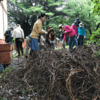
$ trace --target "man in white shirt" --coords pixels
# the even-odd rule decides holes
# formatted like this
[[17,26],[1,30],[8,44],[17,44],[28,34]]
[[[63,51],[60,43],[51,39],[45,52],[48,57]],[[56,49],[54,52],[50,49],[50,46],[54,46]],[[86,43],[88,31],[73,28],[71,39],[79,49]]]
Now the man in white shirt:
[[23,56],[23,49],[22,44],[24,41],[24,32],[20,25],[18,24],[17,23],[17,28],[14,29],[13,34],[12,33],[13,38],[15,38],[16,45],[18,53],[18,56],[20,56],[20,49],[22,53]]

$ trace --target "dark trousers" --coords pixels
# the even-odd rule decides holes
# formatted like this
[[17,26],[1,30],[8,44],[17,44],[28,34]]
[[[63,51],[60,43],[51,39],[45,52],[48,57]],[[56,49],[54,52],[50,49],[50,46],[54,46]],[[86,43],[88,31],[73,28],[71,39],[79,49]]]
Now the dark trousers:
[[78,42],[76,36],[74,35],[73,37],[72,35],[69,39],[69,48],[72,49],[73,49],[73,45],[74,47],[73,43],[75,43],[77,48],[78,44]]
[[83,35],[79,35],[78,44],[79,46],[83,45],[83,38],[84,40]]
[[19,41],[20,38],[17,38],[15,39],[16,43],[17,50],[18,52],[18,56],[20,56],[20,49],[21,51],[23,56],[23,52],[22,41]]

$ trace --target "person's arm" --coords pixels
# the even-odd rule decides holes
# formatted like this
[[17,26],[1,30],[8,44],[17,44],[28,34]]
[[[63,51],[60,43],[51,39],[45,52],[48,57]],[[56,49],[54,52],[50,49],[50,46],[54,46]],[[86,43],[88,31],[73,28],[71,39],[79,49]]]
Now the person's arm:
[[8,30],[7,30],[4,35],[6,36],[10,36],[9,35],[8,32],[9,34]]
[[67,26],[65,26],[64,31],[65,33],[63,34],[67,34],[71,32],[72,32],[72,28],[71,28]]
[[46,34],[46,30],[45,32],[42,28],[42,24],[43,23],[39,22],[37,24],[38,29],[38,33],[41,34]]
[[24,40],[24,32],[22,28],[22,37]]
[[79,34],[80,26],[79,28],[78,26],[78,36]]
[[63,43],[64,41],[65,43],[66,38],[66,34],[64,33]]
[[15,29],[12,34],[12,37],[15,38],[16,37],[15,33],[16,35]]

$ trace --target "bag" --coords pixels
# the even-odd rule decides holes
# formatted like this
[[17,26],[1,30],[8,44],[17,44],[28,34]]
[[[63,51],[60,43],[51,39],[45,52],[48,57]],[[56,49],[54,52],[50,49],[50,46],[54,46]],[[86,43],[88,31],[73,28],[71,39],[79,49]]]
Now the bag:
[[4,69],[4,68],[0,63],[0,71],[3,71]]

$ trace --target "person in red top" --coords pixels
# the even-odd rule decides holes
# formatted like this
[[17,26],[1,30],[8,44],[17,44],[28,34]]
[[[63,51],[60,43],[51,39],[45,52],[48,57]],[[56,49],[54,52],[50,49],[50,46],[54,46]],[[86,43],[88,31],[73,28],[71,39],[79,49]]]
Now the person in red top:
[[[80,21],[79,18],[76,18],[74,22],[71,27],[72,28],[75,30],[76,36],[77,38],[78,34],[78,29]],[[75,42],[73,42],[72,44],[74,47]],[[70,39],[69,40],[70,42]]]
[[71,27],[72,28],[74,29],[77,36],[78,36],[78,32],[79,22],[80,24],[79,18],[76,18],[74,22]]
[[66,35],[69,35],[70,40],[69,41],[69,49],[73,49],[73,45],[72,44],[74,41],[77,47],[78,45],[77,39],[75,35],[76,35],[75,30],[68,25],[65,25],[64,30],[64,36],[63,43],[64,43],[66,39]]

